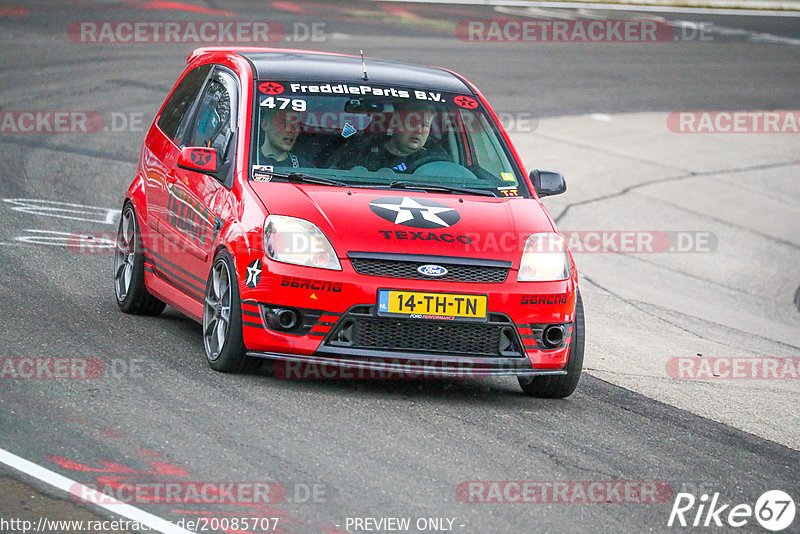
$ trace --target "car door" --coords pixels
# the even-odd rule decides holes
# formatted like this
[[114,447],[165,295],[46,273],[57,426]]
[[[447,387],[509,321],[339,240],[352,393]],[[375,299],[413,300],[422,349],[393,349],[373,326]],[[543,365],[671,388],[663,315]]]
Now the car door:
[[215,149],[218,155],[219,172],[217,177],[177,167],[177,156],[168,169],[166,179],[166,212],[164,220],[159,222],[159,231],[180,252],[169,260],[169,278],[178,288],[198,300],[202,300],[208,271],[210,267],[217,234],[223,222],[218,211],[230,194],[229,186],[234,168],[236,121],[239,98],[239,86],[234,75],[225,68],[217,66],[212,71],[186,121],[182,122],[178,132],[180,147],[207,147]]
[[[182,248],[167,238],[173,236],[168,232],[165,236],[169,192],[181,147],[181,135],[186,129],[200,96],[212,71],[213,65],[202,65],[188,72],[177,85],[163,107],[154,126],[149,132],[143,148],[142,161],[142,171],[145,177],[145,191],[147,199],[147,231],[143,241],[147,250],[147,258],[158,276],[171,282],[187,293],[189,289],[180,284],[178,273],[183,269]],[[196,296],[196,292],[192,291],[192,296]]]
[[164,105],[155,125],[149,132],[144,145],[142,158],[148,208],[147,225],[152,232],[158,232],[158,222],[165,220],[168,197],[167,192],[167,176],[169,169],[174,167],[180,152],[180,131],[185,130],[189,118],[212,70],[212,65],[202,65],[188,72],[176,87]]

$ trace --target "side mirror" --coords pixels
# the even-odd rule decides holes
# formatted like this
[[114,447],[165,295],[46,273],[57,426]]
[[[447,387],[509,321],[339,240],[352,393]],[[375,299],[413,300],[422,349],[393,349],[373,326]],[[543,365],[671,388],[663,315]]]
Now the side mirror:
[[177,165],[180,168],[205,174],[212,176],[217,177],[218,165],[218,156],[216,150],[212,148],[200,147],[183,147],[179,155]]
[[529,176],[532,182],[537,195],[541,197],[556,195],[564,193],[567,187],[564,176],[558,172],[539,170],[533,170]]

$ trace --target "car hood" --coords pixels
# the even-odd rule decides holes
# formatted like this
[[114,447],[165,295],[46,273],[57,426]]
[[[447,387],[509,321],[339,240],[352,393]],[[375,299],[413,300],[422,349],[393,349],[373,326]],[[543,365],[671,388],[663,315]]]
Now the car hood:
[[525,240],[529,234],[554,231],[553,222],[537,199],[486,197],[482,196],[432,193],[410,190],[378,190],[270,182],[249,182],[270,214],[299,217],[317,225],[329,239],[340,258],[346,258],[349,252],[403,253],[490,259],[510,261],[517,268]]

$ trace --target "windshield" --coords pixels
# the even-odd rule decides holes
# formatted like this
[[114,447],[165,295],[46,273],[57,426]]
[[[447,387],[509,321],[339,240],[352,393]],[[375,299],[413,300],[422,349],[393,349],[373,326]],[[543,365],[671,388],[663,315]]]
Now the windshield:
[[255,90],[256,107],[251,150],[251,179],[270,179],[261,170],[289,173],[295,172],[332,180],[349,186],[394,187],[436,186],[441,189],[479,190],[500,197],[531,196],[495,125],[479,101],[474,96],[411,88],[314,82],[258,81]]

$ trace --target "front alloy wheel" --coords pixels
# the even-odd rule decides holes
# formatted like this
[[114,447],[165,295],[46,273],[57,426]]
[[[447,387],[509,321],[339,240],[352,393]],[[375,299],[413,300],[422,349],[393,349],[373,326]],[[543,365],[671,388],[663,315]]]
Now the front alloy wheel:
[[223,372],[242,372],[248,370],[251,358],[246,356],[243,340],[240,297],[238,287],[238,281],[232,258],[226,250],[222,250],[214,260],[209,276],[205,294],[203,320],[203,338],[207,360],[212,369]]
[[584,338],[585,334],[584,313],[581,295],[577,293],[574,326],[567,364],[565,368],[568,374],[564,375],[527,377],[523,376],[518,377],[519,383],[524,392],[531,396],[543,398],[565,398],[572,394],[577,387],[581,375],[584,356]]

